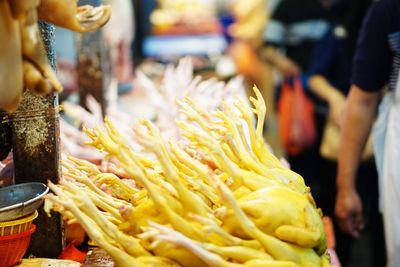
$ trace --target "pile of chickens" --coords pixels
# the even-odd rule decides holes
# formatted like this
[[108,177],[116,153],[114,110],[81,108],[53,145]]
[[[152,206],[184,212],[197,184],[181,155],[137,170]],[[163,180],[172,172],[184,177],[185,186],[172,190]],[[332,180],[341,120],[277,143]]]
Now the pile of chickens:
[[179,127],[175,123],[175,119],[181,119],[181,115],[176,100],[183,100],[183,96],[188,96],[201,107],[208,112],[212,112],[222,107],[224,101],[230,104],[234,101],[236,95],[240,95],[247,104],[246,92],[243,81],[243,77],[237,76],[226,82],[215,79],[216,78],[206,79],[194,75],[194,65],[193,60],[189,57],[185,57],[180,59],[176,67],[170,65],[166,67],[161,84],[156,82],[141,71],[137,71],[137,81],[140,87],[142,87],[147,97],[147,103],[154,108],[156,114],[155,123],[160,130],[164,138],[178,140],[181,138]]
[[[79,222],[93,241],[110,254],[117,266],[137,267],[152,266],[199,266],[228,267],[240,266],[263,267],[273,266],[284,267],[306,266],[311,267],[331,266],[326,247],[326,240],[320,211],[316,206],[308,188],[300,176],[286,168],[268,149],[263,139],[263,127],[266,110],[264,100],[255,87],[256,98],[250,98],[253,107],[249,107],[239,96],[234,103],[212,113],[207,112],[189,98],[179,101],[180,111],[186,118],[176,122],[181,129],[185,140],[164,142],[158,129],[148,120],[142,120],[132,129],[136,139],[142,148],[135,151],[107,118],[103,126],[84,130],[90,138],[90,145],[107,154],[108,158],[117,165],[120,171],[119,175],[101,172],[97,166],[89,162],[70,157],[63,161],[63,181],[58,185],[48,184],[54,193],[46,196],[45,210],[57,210],[72,222]],[[254,114],[258,118],[253,128]]]
[[[132,104],[131,99],[121,101],[118,97],[117,82],[113,79],[107,91],[107,100],[106,115],[135,150],[137,145],[131,129],[142,115],[152,119],[159,130],[164,139],[182,140],[181,131],[175,123],[175,119],[182,119],[176,100],[183,100],[183,96],[188,96],[195,102],[208,112],[213,112],[222,107],[224,101],[231,105],[235,100],[235,96],[240,95],[247,105],[249,104],[245,95],[245,90],[242,77],[238,76],[227,82],[210,79],[206,80],[199,76],[195,76],[192,58],[187,57],[180,59],[176,67],[170,64],[166,67],[160,82],[156,81],[141,71],[137,71],[137,90],[143,91],[143,99],[139,102]],[[103,124],[103,117],[100,104],[92,96],[88,96],[86,102],[87,110],[76,104],[69,102],[63,102],[63,108],[69,120],[61,119],[60,123],[62,151],[67,154],[94,162],[100,162],[107,163],[103,155],[93,148],[85,145],[88,140],[87,136],[75,126],[83,125],[90,128]]]

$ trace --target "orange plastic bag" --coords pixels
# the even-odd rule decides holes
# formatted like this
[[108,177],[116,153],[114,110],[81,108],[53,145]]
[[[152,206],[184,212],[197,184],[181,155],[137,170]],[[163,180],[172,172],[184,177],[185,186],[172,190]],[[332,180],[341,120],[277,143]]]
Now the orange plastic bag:
[[290,82],[286,81],[282,87],[281,96],[278,105],[279,133],[281,141],[286,150],[289,155],[293,156],[297,155],[314,144],[316,139],[316,130],[314,116],[314,105],[305,94],[301,84],[300,79],[295,79],[292,86]]

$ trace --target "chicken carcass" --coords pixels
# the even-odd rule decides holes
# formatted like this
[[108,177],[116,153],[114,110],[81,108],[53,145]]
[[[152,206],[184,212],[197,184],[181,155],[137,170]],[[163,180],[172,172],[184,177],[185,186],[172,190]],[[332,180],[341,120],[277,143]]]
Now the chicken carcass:
[[[47,196],[48,207],[63,213],[71,220],[80,222],[91,238],[111,255],[118,266],[151,266],[155,262],[161,266],[215,266],[219,267],[252,266],[285,266],[324,267],[330,266],[321,216],[302,178],[288,169],[268,150],[263,140],[262,131],[266,107],[259,92],[255,87],[256,98],[251,99],[254,108],[247,107],[239,98],[233,105],[211,113],[198,106],[188,97],[179,103],[186,120],[178,123],[185,138],[184,142],[164,142],[160,132],[149,120],[143,120],[133,129],[136,141],[142,148],[138,151],[132,149],[129,143],[108,118],[103,126],[84,130],[90,139],[91,146],[105,152],[119,168],[123,169],[134,182],[134,187],[129,187],[115,175],[104,173],[94,165],[79,159],[70,158],[64,162],[66,179],[58,185],[49,184],[54,193]],[[112,191],[112,196],[102,191],[102,185],[107,185]],[[257,116],[257,127],[254,128],[250,115]]]
[[10,112],[15,111],[22,97],[23,88],[27,88],[38,94],[46,94],[52,92],[60,92],[62,87],[50,65],[42,41],[37,23],[39,18],[44,21],[51,22],[56,25],[69,28],[78,31],[91,31],[96,29],[106,23],[110,16],[110,11],[109,6],[102,6],[94,8],[90,6],[77,7],[77,1],[27,0],[20,1],[10,0],[0,0],[0,36],[3,43],[0,49],[0,65],[2,68],[0,91],[2,97],[0,101],[0,108]]

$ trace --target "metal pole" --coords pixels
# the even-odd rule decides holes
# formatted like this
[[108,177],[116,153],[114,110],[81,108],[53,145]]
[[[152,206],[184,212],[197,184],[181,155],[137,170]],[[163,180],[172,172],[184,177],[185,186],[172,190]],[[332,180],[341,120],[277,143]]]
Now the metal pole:
[[[11,120],[13,151],[15,178],[15,183],[36,182],[41,182],[47,184],[48,179],[57,184],[61,175],[61,171],[59,162],[60,156],[59,125],[58,110],[57,112],[58,98],[54,93],[46,96],[37,96],[26,90],[23,96],[23,99],[16,112],[11,116]],[[37,227],[35,234],[32,237],[28,253],[38,257],[43,257],[56,258],[61,252],[64,247],[64,232],[62,220],[60,215],[54,213],[51,218],[46,215],[41,207],[39,210],[39,216],[34,222]],[[50,63],[55,69],[55,60],[53,43],[54,39],[54,26],[46,23],[39,23],[42,38],[44,42]]]

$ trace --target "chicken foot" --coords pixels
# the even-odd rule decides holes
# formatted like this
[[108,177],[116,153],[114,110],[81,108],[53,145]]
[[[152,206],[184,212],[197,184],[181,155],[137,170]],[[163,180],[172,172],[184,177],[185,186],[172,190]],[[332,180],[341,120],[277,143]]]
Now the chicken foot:
[[[236,253],[234,248],[219,248],[216,246],[208,244],[204,244],[196,242],[177,232],[170,228],[154,223],[150,223],[150,226],[158,231],[156,239],[171,243],[185,248],[190,251],[204,261],[208,266],[215,267],[237,267],[241,266],[250,267],[296,267],[296,264],[289,262],[283,262],[275,261],[267,254],[262,255],[263,253],[258,251],[256,252],[251,249],[247,250],[246,248],[238,247]],[[241,264],[229,262],[222,257],[231,256],[233,260],[238,260]],[[250,251],[254,253],[251,256]],[[220,254],[216,251],[223,252]],[[215,251],[209,251],[208,249],[213,250]],[[248,260],[245,258],[251,258]]]
[[167,150],[166,146],[161,143],[162,138],[158,130],[148,121],[142,119],[141,125],[145,126],[147,130],[145,131],[140,131],[138,127],[134,129],[136,134],[139,139],[138,142],[145,146],[145,148],[151,151],[156,155],[160,162],[162,166],[165,173],[165,176],[168,182],[175,187],[177,191],[182,204],[183,204],[188,211],[198,214],[205,216],[204,215],[208,214],[209,210],[208,206],[196,195],[186,188],[180,180],[179,175],[172,161],[169,153]]
[[85,215],[74,202],[71,198],[66,195],[59,187],[49,182],[48,187],[58,196],[51,195],[47,195],[46,199],[53,201],[59,204],[69,210],[79,221],[81,225],[92,240],[96,240],[96,243],[102,247],[113,259],[118,267],[146,267],[144,264],[137,260],[126,252],[120,248],[116,246],[111,244],[107,239],[106,235],[89,216]]

